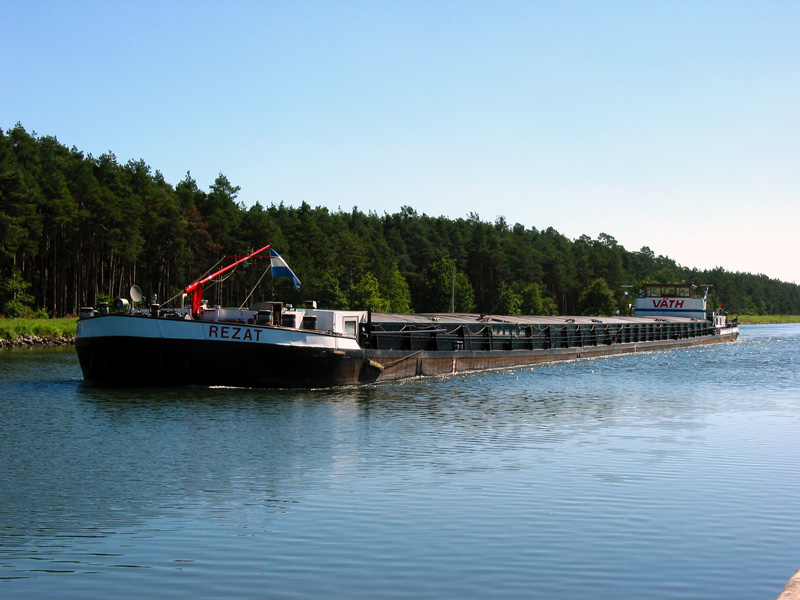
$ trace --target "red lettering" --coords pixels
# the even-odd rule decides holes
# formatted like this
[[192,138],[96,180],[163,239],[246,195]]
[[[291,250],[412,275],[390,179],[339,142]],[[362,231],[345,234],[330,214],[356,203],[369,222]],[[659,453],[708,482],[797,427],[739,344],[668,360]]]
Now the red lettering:
[[234,326],[233,331],[232,339],[238,340],[240,339],[239,335],[241,331],[241,328],[239,327],[235,327]]
[[671,299],[663,298],[661,299],[656,299],[652,300],[654,308],[672,308],[676,309],[683,308],[686,300],[678,299]]
[[229,338],[229,329],[231,329],[227,326],[224,326],[220,328],[220,337],[225,338]]
[[209,337],[218,337],[218,326],[214,325],[209,325],[209,329],[208,333]]
[[252,332],[250,329],[246,329],[244,335],[244,339],[247,340],[251,340],[252,342]]
[[260,335],[262,331],[260,330],[256,330],[256,341],[260,341]]

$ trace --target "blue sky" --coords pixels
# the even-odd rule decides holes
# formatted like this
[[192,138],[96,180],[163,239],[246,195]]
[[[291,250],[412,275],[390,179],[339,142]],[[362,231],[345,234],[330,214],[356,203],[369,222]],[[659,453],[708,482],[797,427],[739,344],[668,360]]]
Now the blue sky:
[[121,162],[140,158],[176,185],[188,173],[206,190],[221,172],[242,189],[238,199],[247,205],[279,203],[394,213],[404,205],[429,215],[465,218],[472,213],[540,229],[552,227],[571,238],[608,232],[630,251],[646,246],[687,266],[753,272],[800,284],[800,1],[770,1],[380,2],[2,1],[0,128],[16,124],[96,156],[111,150]]

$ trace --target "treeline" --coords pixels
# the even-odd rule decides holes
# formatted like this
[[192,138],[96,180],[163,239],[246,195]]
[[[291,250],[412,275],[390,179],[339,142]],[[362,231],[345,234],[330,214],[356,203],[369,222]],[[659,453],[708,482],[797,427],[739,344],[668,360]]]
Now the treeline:
[[269,262],[264,258],[238,268],[225,282],[206,290],[210,304],[236,305],[255,289],[248,302],[275,298],[295,304],[311,298],[326,308],[371,308],[384,311],[472,311],[503,314],[585,314],[627,310],[630,296],[644,282],[690,282],[713,285],[712,295],[730,311],[746,314],[800,314],[800,286],[756,274],[690,270],[646,248],[629,252],[608,234],[571,240],[551,228],[543,230],[508,223],[501,217],[491,224],[474,214],[457,220],[420,214],[408,206],[391,215],[357,210],[333,212],[303,203],[298,209],[281,204],[245,206],[236,200],[239,189],[221,174],[206,192],[188,175],[174,187],[142,160],[120,164],[112,153],[95,157],[61,144],[55,137],[30,134],[20,124],[0,134],[0,313],[13,317],[34,314],[53,316],[76,315],[81,306],[128,295],[131,284],[138,284],[145,294],[175,304],[183,287],[201,276],[222,256],[241,254],[270,242],[286,260],[303,283],[299,293],[289,280],[263,277]]

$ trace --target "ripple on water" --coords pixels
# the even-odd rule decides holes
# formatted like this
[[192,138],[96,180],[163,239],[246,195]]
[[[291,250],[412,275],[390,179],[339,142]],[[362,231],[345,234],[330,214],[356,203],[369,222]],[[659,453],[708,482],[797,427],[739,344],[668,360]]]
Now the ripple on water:
[[799,327],[746,332],[737,344],[555,364],[338,390],[282,391],[215,389],[102,390],[83,386],[73,354],[29,355],[0,363],[0,445],[5,476],[0,482],[0,592],[13,597],[105,598],[109,597],[366,598],[580,598],[656,597],[672,598],[775,597],[796,567],[800,518],[797,370]]

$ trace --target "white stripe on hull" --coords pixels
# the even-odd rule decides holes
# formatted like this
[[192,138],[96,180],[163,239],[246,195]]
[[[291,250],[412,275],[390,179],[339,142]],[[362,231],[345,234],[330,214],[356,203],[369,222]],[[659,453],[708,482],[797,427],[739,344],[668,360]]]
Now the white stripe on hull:
[[208,322],[120,315],[111,315],[78,321],[77,338],[92,338],[115,337],[169,339],[184,341],[214,341],[277,345],[282,346],[296,346],[334,350],[359,350],[360,348],[355,338],[313,331],[252,325],[241,323]]

